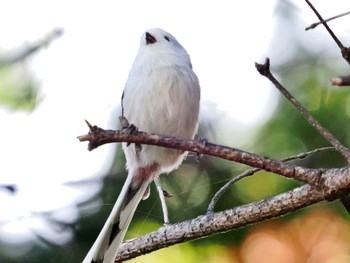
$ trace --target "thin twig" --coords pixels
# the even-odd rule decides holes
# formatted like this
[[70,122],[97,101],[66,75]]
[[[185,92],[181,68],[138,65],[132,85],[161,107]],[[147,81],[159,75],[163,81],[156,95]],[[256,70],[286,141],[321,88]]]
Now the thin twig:
[[[207,212],[211,213],[212,212],[213,212],[216,205],[218,201],[221,197],[231,186],[237,182],[242,179],[250,176],[261,170],[261,169],[256,168],[245,171],[244,173],[243,173],[235,177],[228,182],[216,192],[209,205],[208,206]],[[334,147],[322,147],[324,148],[320,148],[310,151],[282,159],[280,160],[286,162],[297,159],[303,159],[309,156],[320,152],[332,150],[336,150],[335,149]]]
[[[314,6],[307,0],[305,0],[310,7],[314,12],[319,19],[322,24],[324,25],[326,29],[337,44],[341,51],[342,56],[348,63],[350,66],[350,48],[344,47],[342,43],[340,41],[335,35],[321,16]],[[344,206],[347,210],[348,211],[350,211],[350,198],[345,194],[344,196],[340,198],[341,201]],[[346,158],[349,164],[350,161],[349,156],[349,151],[341,145],[340,145],[342,149],[338,149],[343,155],[346,154]]]
[[337,44],[340,49],[343,49],[344,47],[343,45],[330,28],[327,24],[326,22],[319,13],[309,0],[305,0],[306,2],[316,15],[320,21],[324,26],[333,39]]
[[326,129],[308,112],[306,108],[305,108],[288,92],[286,88],[284,88],[272,74],[270,70],[270,61],[267,57],[264,64],[255,64],[257,69],[260,74],[268,78],[275,86],[287,99],[306,119],[309,123],[311,125],[333,146],[334,146],[336,150],[344,156],[348,163],[350,163],[350,153],[348,149],[344,146]]
[[350,66],[350,48],[344,47],[344,46],[341,42],[336,36],[319,13],[316,9],[311,3],[310,1],[306,0],[305,0],[306,2],[309,6],[314,12],[319,19],[321,23],[325,26],[326,29],[338,46],[340,48],[342,56],[348,63]]
[[[350,11],[343,13],[329,18],[323,21],[328,22],[335,19],[345,16],[349,14],[350,14]],[[308,30],[316,28],[319,25],[323,23],[321,22],[316,22],[305,28],[305,31],[309,31]]]
[[78,137],[79,141],[89,141],[88,149],[92,150],[106,143],[125,142],[140,144],[155,145],[175,149],[192,152],[200,154],[212,156],[248,165],[253,167],[258,168],[281,175],[314,185],[319,186],[320,181],[319,180],[322,175],[323,169],[314,169],[297,166],[283,162],[269,159],[256,154],[225,146],[206,142],[204,145],[203,141],[193,140],[142,132],[135,130],[134,132],[130,133],[124,130],[119,130],[115,131],[111,130],[105,130],[96,126],[93,126],[87,122],[90,129],[89,133]]
[[0,59],[0,68],[2,67],[11,65],[24,60],[25,59],[39,50],[49,45],[55,39],[63,34],[63,30],[59,28],[57,28],[48,33],[47,35],[40,40],[39,40],[35,43],[28,45],[20,50],[12,53],[14,54],[9,54],[5,56],[1,56]]
[[166,225],[154,232],[124,242],[118,251],[117,260],[125,260],[137,257],[165,247],[208,236],[213,234],[243,227],[255,223],[282,216],[312,204],[327,200],[331,201],[339,198],[342,194],[342,189],[350,187],[350,168],[340,170],[328,169],[323,175],[323,179],[326,183],[326,188],[328,183],[333,189],[319,189],[306,184],[290,191],[255,202],[230,209],[220,212],[212,213],[208,213],[189,220],[174,224]]
[[218,201],[221,197],[228,189],[230,187],[237,182],[242,179],[250,176],[261,170],[262,169],[256,168],[252,169],[250,169],[239,175],[235,177],[228,182],[216,192],[214,196],[208,206],[207,211],[208,213],[212,213]]

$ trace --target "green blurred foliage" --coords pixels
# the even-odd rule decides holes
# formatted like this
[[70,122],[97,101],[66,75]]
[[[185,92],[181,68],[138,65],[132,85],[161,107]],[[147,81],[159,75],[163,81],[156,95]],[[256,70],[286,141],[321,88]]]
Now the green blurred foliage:
[[[346,89],[335,89],[330,86],[329,81],[323,75],[336,76],[337,69],[326,63],[319,63],[319,54],[307,53],[305,48],[296,44],[294,59],[271,68],[281,82],[321,124],[329,130],[342,142],[346,145],[350,145],[349,137],[346,131],[350,130],[349,109],[350,92]],[[227,181],[245,171],[248,167],[212,157],[203,156],[198,161],[191,155],[178,170],[161,177],[164,188],[174,195],[167,200],[171,223],[189,219],[205,213],[210,200],[214,195]],[[251,137],[247,138],[247,144],[250,151],[275,159],[279,159],[329,145],[325,139],[317,133],[295,108],[280,95],[278,107],[272,117]],[[305,217],[315,207],[309,207],[279,219],[256,226],[251,226],[183,244],[156,252],[149,256],[137,258],[130,262],[164,262],[164,255],[175,255],[175,262],[209,262],[210,255],[221,249],[226,251],[239,249],[253,230],[264,225],[279,224]],[[302,183],[270,173],[262,171],[237,183],[223,195],[216,207],[217,211],[230,208],[284,192],[300,185]],[[152,193],[148,200],[141,202],[132,223],[127,237],[132,238],[158,229],[162,222],[162,213],[160,203],[155,188],[152,188]],[[292,162],[298,165],[319,168],[341,167],[346,165],[344,158],[334,151],[328,151],[303,159]],[[118,190],[116,186],[121,187],[125,179],[120,174],[126,175],[122,159],[119,155],[116,168],[112,171],[114,183],[107,183],[104,192],[105,198],[103,203],[113,203],[117,196]],[[337,202],[323,203],[316,206],[320,210],[330,209],[339,216],[349,219],[343,207]],[[202,123],[200,130],[203,137],[209,134],[210,140],[216,142],[214,127],[220,130],[221,137],[225,126],[216,127],[215,123],[208,124]],[[99,222],[89,238],[91,245],[100,230],[112,206],[98,214]],[[236,253],[232,258],[226,253],[227,262],[245,262]],[[167,257],[167,262],[172,262],[171,257]],[[225,262],[218,259],[211,262]],[[81,256],[88,250],[88,246]]]
[[[337,76],[337,68],[322,59],[322,54],[310,52],[296,37],[295,42],[289,43],[294,49],[290,59],[271,68],[285,86],[317,120],[335,135],[342,142],[346,145],[350,145],[348,133],[350,123],[349,108],[350,92],[346,88],[337,90],[330,86],[329,81],[325,76]],[[177,222],[195,217],[206,212],[207,206],[217,190],[233,177],[243,172],[247,167],[226,161],[204,156],[198,162],[193,158],[187,158],[186,162],[177,171],[162,177],[163,187],[174,195],[168,201],[168,205],[171,221]],[[315,131],[296,109],[292,106],[280,95],[278,106],[274,114],[266,124],[261,127],[254,137],[248,138],[249,150],[274,159],[278,159],[304,152],[329,145],[325,139]],[[228,209],[238,205],[254,201],[292,189],[302,183],[273,174],[262,171],[237,183],[223,195],[215,209],[219,210]],[[204,252],[198,252],[197,248],[208,248],[212,252],[220,246],[239,248],[247,237],[256,226],[250,226],[243,229],[236,230],[180,245],[171,250],[171,248],[156,253],[159,257],[154,256],[150,261],[141,257],[130,262],[163,262],[163,254],[176,253],[181,250],[176,262],[204,262],[210,257]],[[129,238],[137,236],[143,233],[156,230],[162,223],[162,215],[159,201],[154,188],[149,200],[142,202],[138,209],[128,234]],[[308,167],[322,168],[339,167],[347,165],[345,161],[336,151],[329,151],[312,156],[304,160],[293,161],[294,163]],[[288,222],[295,219],[302,218],[316,208],[310,207],[276,220],[271,223]],[[315,207],[320,210],[329,209],[341,216],[348,218],[341,205],[337,202],[320,204]],[[116,196],[116,188],[109,185],[107,191]],[[205,137],[207,127],[201,126],[201,136]],[[295,16],[290,15],[289,22],[292,26]],[[229,262],[243,262],[236,258]],[[328,58],[330,62],[341,57]],[[95,231],[96,236],[103,223]],[[122,183],[123,179],[118,179],[118,185]],[[293,13],[284,9],[280,13],[286,12]],[[171,263],[171,258],[166,261]],[[220,129],[220,135],[224,132]]]
[[11,110],[21,110],[32,111],[36,106],[38,102],[38,97],[39,93],[38,84],[33,78],[24,63],[9,65],[0,67],[0,105],[7,108]]
[[[272,64],[272,71],[277,74],[280,81],[311,113],[316,119],[346,145],[350,145],[348,133],[350,129],[350,91],[346,89],[335,89],[330,87],[329,82],[324,76],[336,76],[337,69],[325,61],[320,61],[321,55],[312,53],[300,44],[296,32],[287,34],[294,34],[294,41],[288,44],[293,48],[294,55],[290,55],[290,59],[276,65]],[[168,201],[170,219],[173,223],[193,218],[205,213],[211,198],[227,181],[243,172],[248,167],[223,160],[204,156],[198,159],[194,156],[189,156],[183,165],[177,170],[161,177],[164,188],[173,195]],[[279,104],[273,116],[253,136],[246,139],[250,151],[275,159],[282,158],[329,145],[287,101],[280,95]],[[122,152],[116,151],[115,162],[106,178],[101,197],[103,204],[97,214],[80,218],[73,227],[77,231],[74,239],[64,247],[55,248],[47,244],[36,247],[29,252],[25,262],[80,262],[93,243],[108,216],[124,182],[126,174],[124,166],[125,162]],[[266,223],[262,223],[257,226],[251,226],[161,250],[151,254],[149,258],[141,257],[130,262],[242,262],[238,254],[233,252],[241,246],[252,231]],[[301,184],[277,175],[262,171],[239,182],[223,195],[216,207],[218,211],[254,201],[289,190]],[[33,109],[37,102],[38,93],[35,83],[24,73],[13,75],[13,67],[0,68],[0,103],[14,109]],[[128,239],[156,230],[162,225],[163,220],[160,202],[155,187],[152,185],[151,196],[140,204],[127,234]],[[329,151],[312,156],[304,160],[293,162],[299,165],[318,168],[340,167],[347,164],[336,151]],[[201,123],[200,135],[215,142],[215,131],[216,123]],[[318,210],[329,209],[345,218],[349,218],[338,202],[318,204]],[[274,221],[267,224],[278,224],[303,217],[315,208],[311,207]],[[276,13],[280,12],[280,19],[293,25],[296,18],[293,9],[277,8]],[[226,127],[219,125],[220,137]],[[16,262],[6,258],[4,262]],[[338,58],[328,58],[331,63],[333,59],[342,60]],[[215,254],[217,258],[211,258]]]

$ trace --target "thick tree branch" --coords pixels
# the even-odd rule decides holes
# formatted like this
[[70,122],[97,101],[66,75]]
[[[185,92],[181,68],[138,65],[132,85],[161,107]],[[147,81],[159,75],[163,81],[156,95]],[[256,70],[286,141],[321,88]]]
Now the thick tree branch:
[[[255,202],[213,214],[212,209],[206,214],[190,220],[171,225],[165,225],[158,230],[141,237],[126,241],[119,249],[116,261],[125,260],[176,244],[208,236],[213,234],[227,231],[281,216],[318,202],[343,198],[350,188],[350,167],[327,169],[313,169],[297,166],[281,161],[276,161],[258,155],[222,145],[218,145],[203,141],[190,140],[137,131],[129,132],[125,130],[105,130],[87,123],[90,129],[89,133],[78,137],[79,141],[89,141],[88,149],[92,150],[106,143],[119,142],[154,145],[186,151],[190,151],[202,155],[207,155],[233,161],[251,166],[257,169],[261,169],[308,183],[307,184],[284,193]],[[350,152],[328,131],[316,120],[310,114],[276,79],[270,71],[270,66],[268,58],[264,65],[255,63],[258,70],[262,75],[268,78],[308,121],[326,140],[350,162]],[[331,30],[327,24],[308,0],[306,0],[333,38],[341,50],[343,57],[350,63],[350,50],[344,47]]]
[[334,146],[337,151],[344,156],[350,164],[350,153],[348,149],[344,146],[326,129],[307,111],[307,109],[302,106],[279,82],[272,74],[270,70],[270,62],[269,58],[266,58],[265,63],[261,64],[255,63],[256,67],[259,73],[269,79],[275,86],[287,99],[306,119],[309,123],[311,125],[333,146]]
[[[314,12],[329,33],[340,49],[341,51],[342,56],[348,63],[350,66],[350,48],[345,47],[335,35],[333,32],[316,9],[308,0],[305,0],[306,2]],[[349,194],[344,194],[340,199],[343,204],[349,213],[350,213],[350,199]],[[331,82],[333,83],[331,84],[340,86],[347,85],[348,79],[339,79]],[[344,155],[344,152],[346,155],[346,152],[338,150]],[[346,158],[349,164],[350,160],[347,156]]]
[[120,248],[116,261],[131,259],[140,255],[149,253],[162,248],[211,235],[217,233],[239,228],[247,225],[282,216],[315,203],[325,200],[333,200],[339,198],[343,193],[343,189],[349,189],[350,185],[350,168],[342,169],[329,169],[322,175],[322,179],[325,183],[326,187],[329,191],[322,191],[315,187],[309,185],[305,185],[284,193],[242,206],[216,213],[208,213],[193,219],[175,224],[163,226],[158,230],[148,234],[125,242]]
[[202,141],[183,139],[170,136],[166,136],[155,134],[149,134],[144,132],[136,131],[130,134],[130,133],[124,130],[105,130],[96,126],[92,126],[87,122],[90,129],[89,133],[78,137],[81,142],[89,140],[88,149],[92,150],[106,143],[121,142],[127,142],[132,143],[153,145],[193,152],[199,154],[208,155],[244,164],[271,172],[308,183],[312,185],[322,187],[320,184],[320,180],[323,170],[321,169],[313,169],[297,166],[283,162],[269,159],[258,155],[237,149],[225,146]]
[[78,137],[79,141],[89,141],[88,150],[92,150],[106,143],[117,142],[124,142],[154,145],[209,155],[253,166],[262,169],[306,182],[316,186],[306,185],[280,195],[217,213],[208,213],[191,220],[172,225],[167,225],[152,233],[126,242],[121,247],[116,261],[129,259],[165,247],[229,230],[281,216],[311,204],[325,200],[332,200],[343,195],[345,190],[350,188],[350,173],[349,168],[321,170],[299,167],[279,161],[271,160],[261,156],[225,146],[217,145],[203,141],[188,140],[154,134],[149,134],[135,130],[131,133],[125,130],[116,131],[110,130],[104,130],[87,122],[90,129],[89,133]]

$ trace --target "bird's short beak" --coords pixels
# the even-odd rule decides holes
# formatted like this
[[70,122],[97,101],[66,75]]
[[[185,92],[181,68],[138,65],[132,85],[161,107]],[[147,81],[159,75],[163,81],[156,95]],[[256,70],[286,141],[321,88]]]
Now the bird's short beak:
[[148,44],[152,44],[156,42],[156,38],[147,32],[146,31],[145,37],[147,46]]

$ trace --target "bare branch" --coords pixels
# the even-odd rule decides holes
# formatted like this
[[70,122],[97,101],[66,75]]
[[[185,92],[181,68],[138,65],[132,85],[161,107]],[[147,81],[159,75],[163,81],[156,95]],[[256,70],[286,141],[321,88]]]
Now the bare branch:
[[[216,204],[223,194],[225,192],[234,184],[240,180],[246,177],[248,177],[252,175],[261,170],[261,169],[256,168],[245,171],[244,173],[243,173],[235,177],[228,182],[216,192],[216,193],[209,204],[208,207],[207,211],[209,212],[213,212]],[[285,162],[297,159],[303,159],[311,155],[321,152],[331,150],[335,150],[335,148],[333,147],[323,147],[325,148],[320,148],[307,152],[285,158],[281,160]]]
[[345,47],[344,46],[341,42],[336,36],[319,13],[309,0],[305,0],[306,2],[316,15],[320,21],[324,26],[333,39],[336,43],[340,49],[343,57],[348,63],[349,65],[350,63],[350,49]]
[[336,43],[340,49],[343,49],[344,47],[343,45],[333,32],[329,27],[326,22],[322,17],[317,10],[312,4],[309,0],[305,0],[306,2],[313,11],[320,21],[320,23],[322,23],[328,32]]
[[321,169],[314,169],[301,167],[279,161],[269,159],[252,153],[229,147],[201,141],[177,138],[176,137],[153,134],[142,132],[136,130],[132,133],[122,130],[105,130],[96,126],[93,126],[87,122],[90,129],[89,133],[78,137],[79,141],[89,141],[88,149],[92,150],[106,143],[121,142],[127,142],[131,143],[153,145],[193,152],[199,154],[208,155],[244,164],[271,172],[308,183],[312,185],[321,186],[319,185],[323,170]]
[[341,76],[337,78],[331,80],[331,84],[334,86],[338,87],[341,86],[350,86],[350,75],[346,75],[348,76]]
[[6,66],[19,62],[25,59],[39,50],[48,45],[55,39],[63,34],[63,30],[61,29],[54,29],[49,33],[42,39],[38,41],[37,42],[25,47],[18,51],[14,52],[5,56],[0,57],[0,68]]
[[322,200],[332,200],[343,195],[345,190],[350,187],[350,175],[349,168],[321,170],[298,167],[278,161],[274,161],[257,155],[236,149],[207,142],[181,139],[173,137],[141,132],[136,130],[132,133],[125,131],[104,130],[87,122],[90,129],[90,133],[78,137],[80,141],[89,141],[89,150],[111,142],[124,142],[155,145],[209,155],[250,165],[289,177],[311,182],[319,187],[304,186],[278,196],[218,213],[209,213],[191,220],[173,225],[167,225],[155,232],[126,242],[120,249],[117,261],[124,260],[168,246],[236,228],[261,221],[283,215]]
[[[350,11],[343,13],[329,18],[323,21],[328,22],[338,18],[345,16],[350,14]],[[316,22],[305,28],[305,31],[309,31],[308,30],[316,28],[319,25],[323,23],[321,22]]]
[[[208,236],[213,234],[235,229],[281,216],[318,202],[344,198],[350,188],[350,167],[329,169],[310,169],[286,163],[291,158],[305,158],[308,153],[280,161],[272,160],[262,156],[226,146],[196,140],[192,140],[142,132],[136,129],[132,132],[124,130],[104,130],[87,122],[90,130],[88,134],[77,137],[81,141],[89,141],[88,147],[90,151],[106,143],[121,142],[152,145],[194,152],[198,155],[208,155],[248,165],[256,168],[245,173],[233,179],[229,184],[252,174],[261,169],[308,183],[285,193],[217,213],[212,212],[216,202],[209,204],[208,213],[197,218],[171,225],[167,224],[156,231],[141,237],[126,241],[119,249],[116,262],[122,261],[166,247],[176,244]],[[256,67],[259,73],[267,77],[320,134],[325,137],[328,142],[350,162],[350,151],[344,146],[309,113],[276,79],[270,71],[269,58],[264,65],[256,63]],[[343,57],[350,63],[350,50],[344,47],[331,30],[327,24],[308,0],[306,1],[319,18],[341,50]],[[218,199],[228,186],[224,190],[217,191]]]
[[322,191],[309,185],[305,185],[284,193],[242,206],[216,213],[209,213],[190,220],[175,224],[163,226],[159,230],[137,238],[126,241],[120,248],[116,261],[118,262],[136,257],[140,255],[149,253],[156,250],[176,244],[208,236],[217,233],[240,228],[247,225],[282,216],[315,203],[325,200],[333,200],[339,198],[342,194],[343,190],[350,187],[350,171],[348,167],[344,169],[330,169],[325,172],[322,177],[328,190]]
[[334,146],[336,150],[344,156],[350,164],[350,153],[348,149],[344,146],[326,129],[308,112],[306,108],[305,108],[288,92],[286,88],[284,88],[272,74],[270,70],[270,61],[267,57],[264,64],[255,64],[257,69],[260,74],[268,78],[275,86],[287,99],[306,119],[309,123],[311,125],[333,146]]

